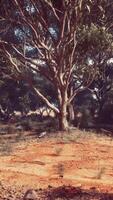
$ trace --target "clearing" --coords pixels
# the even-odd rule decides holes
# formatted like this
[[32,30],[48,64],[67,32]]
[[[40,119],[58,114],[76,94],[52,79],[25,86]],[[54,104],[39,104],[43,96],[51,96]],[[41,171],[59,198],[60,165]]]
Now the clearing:
[[[13,149],[7,154],[2,152],[0,158],[0,181],[5,185],[10,186],[14,186],[19,188],[24,186],[27,188],[47,188],[49,184],[49,186],[56,187],[64,185],[70,186],[69,185],[77,187],[84,189],[97,188],[95,189],[101,192],[113,193],[113,141],[111,137],[105,136],[96,135],[96,134],[77,131],[73,131],[73,133],[64,134],[63,137],[61,135],[55,138],[46,136],[45,138],[23,141],[15,143],[11,143]],[[9,145],[10,143],[6,143],[6,148],[7,146],[9,152]]]

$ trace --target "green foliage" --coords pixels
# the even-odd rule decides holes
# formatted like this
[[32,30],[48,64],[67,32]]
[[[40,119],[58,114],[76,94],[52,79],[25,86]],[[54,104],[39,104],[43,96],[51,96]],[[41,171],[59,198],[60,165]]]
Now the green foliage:
[[92,57],[96,55],[101,52],[113,51],[113,35],[107,31],[105,27],[100,27],[92,23],[90,27],[86,26],[83,26],[79,28],[78,33],[78,48],[82,54],[87,53],[91,55]]

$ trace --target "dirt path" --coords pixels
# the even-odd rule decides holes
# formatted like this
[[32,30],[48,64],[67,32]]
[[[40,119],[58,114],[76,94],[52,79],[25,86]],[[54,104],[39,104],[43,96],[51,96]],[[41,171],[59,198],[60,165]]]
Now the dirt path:
[[64,184],[69,185],[78,186],[87,189],[91,187],[95,187],[103,192],[113,192],[113,142],[110,138],[106,137],[101,138],[96,137],[92,138],[79,138],[79,140],[73,141],[68,141],[63,142],[54,140],[53,139],[43,140],[40,142],[35,141],[29,144],[30,143],[21,144],[16,147],[14,152],[7,156],[0,156],[0,181],[10,185],[22,186],[25,185],[28,187],[32,187],[45,188],[49,185],[55,186],[59,186]]

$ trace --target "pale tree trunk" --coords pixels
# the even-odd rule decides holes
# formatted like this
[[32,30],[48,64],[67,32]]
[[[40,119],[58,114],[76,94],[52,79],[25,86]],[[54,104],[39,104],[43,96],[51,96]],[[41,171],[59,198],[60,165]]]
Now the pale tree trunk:
[[68,128],[67,113],[67,107],[65,103],[61,108],[61,110],[58,116],[59,116],[59,129],[62,131],[69,129]]
[[[73,101],[68,104],[68,109],[67,107],[68,111],[67,109],[68,114],[68,118],[69,124],[72,124],[75,118],[75,114]],[[68,94],[69,97],[73,95],[74,91],[74,89],[72,85],[69,85]]]
[[67,91],[64,91],[60,93],[63,94],[59,96],[59,103],[60,101],[59,109],[60,111],[58,115],[59,125],[59,130],[63,131],[68,129],[69,124],[68,126],[67,113],[67,106],[68,108],[67,103]]
[[70,124],[73,123],[73,122],[75,118],[74,105],[70,103],[68,106],[68,120]]

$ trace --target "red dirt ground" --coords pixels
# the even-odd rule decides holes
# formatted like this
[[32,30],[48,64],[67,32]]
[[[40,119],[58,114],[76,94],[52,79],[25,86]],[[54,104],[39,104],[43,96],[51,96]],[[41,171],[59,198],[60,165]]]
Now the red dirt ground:
[[[56,187],[63,185],[71,185],[76,187],[80,187],[84,189],[88,189],[94,187],[98,190],[102,192],[113,192],[113,140],[109,137],[106,136],[102,137],[98,137],[94,135],[90,136],[86,134],[87,136],[83,137],[83,133],[82,136],[75,139],[73,135],[69,136],[64,136],[63,139],[61,138],[52,139],[52,138],[47,139],[35,140],[31,142],[24,142],[20,143],[14,147],[14,151],[9,155],[0,156],[0,181],[7,185],[20,187],[24,185],[29,188],[45,188],[49,185]],[[75,132],[74,135],[80,135]]]

